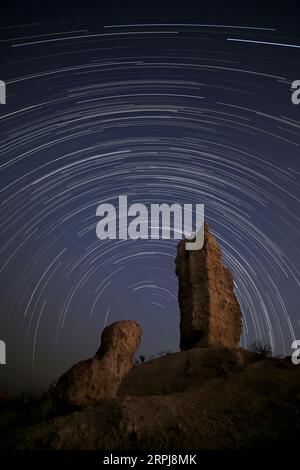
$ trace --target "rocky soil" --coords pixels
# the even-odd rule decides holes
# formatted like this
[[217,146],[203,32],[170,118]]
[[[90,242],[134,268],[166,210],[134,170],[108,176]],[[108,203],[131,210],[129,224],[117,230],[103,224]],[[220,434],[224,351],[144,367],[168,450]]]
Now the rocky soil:
[[292,448],[296,445],[300,435],[300,369],[283,359],[262,359],[241,349],[233,353],[225,348],[207,348],[172,354],[134,367],[120,387],[117,398],[104,401],[94,407],[87,407],[63,416],[51,417],[51,401],[49,397],[18,410],[7,405],[2,406],[0,425],[0,440],[2,448],[32,449],[173,449],[225,449]]

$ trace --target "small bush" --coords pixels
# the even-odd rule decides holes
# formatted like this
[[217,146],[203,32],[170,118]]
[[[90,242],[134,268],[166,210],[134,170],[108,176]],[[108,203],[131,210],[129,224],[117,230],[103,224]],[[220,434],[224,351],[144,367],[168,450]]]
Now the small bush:
[[268,344],[261,341],[255,341],[250,347],[250,351],[261,356],[261,358],[267,358],[272,356],[272,347]]
[[139,358],[135,358],[135,365],[139,365],[143,364],[146,360],[146,357],[142,355],[140,355]]

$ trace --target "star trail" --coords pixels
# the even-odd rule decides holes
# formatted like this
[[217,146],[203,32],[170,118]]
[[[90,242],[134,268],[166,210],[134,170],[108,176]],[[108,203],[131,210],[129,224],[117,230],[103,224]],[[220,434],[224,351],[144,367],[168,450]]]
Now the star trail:
[[0,29],[0,78],[7,83],[7,105],[0,105],[0,191],[1,195],[0,262],[0,336],[7,344],[7,366],[1,370],[1,382],[6,389],[46,386],[75,361],[92,355],[99,345],[101,330],[106,324],[121,319],[136,319],[144,329],[140,353],[148,357],[164,350],[177,350],[179,341],[179,315],[175,269],[176,240],[98,240],[96,234],[96,207],[102,203],[117,204],[119,195],[128,195],[128,203],[205,204],[205,220],[222,248],[224,261],[234,274],[235,290],[243,312],[244,331],[241,345],[247,347],[257,339],[269,343],[276,354],[291,354],[292,340],[300,338],[299,304],[299,181],[300,107],[291,103],[291,83],[300,77],[299,56],[300,36],[287,37],[278,24],[213,24],[198,22],[120,22],[101,24],[77,21],[72,24],[54,23],[11,26]]

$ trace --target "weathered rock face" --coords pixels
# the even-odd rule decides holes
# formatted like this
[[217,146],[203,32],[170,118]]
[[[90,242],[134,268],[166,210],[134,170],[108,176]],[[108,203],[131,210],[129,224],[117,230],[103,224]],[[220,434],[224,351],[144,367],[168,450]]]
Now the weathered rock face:
[[71,367],[59,380],[52,392],[52,396],[54,403],[61,406],[78,407],[94,406],[101,402],[115,397],[119,385],[130,369],[133,364],[133,357],[139,345],[141,336],[141,330],[138,324],[134,321],[119,321],[110,325],[103,330],[101,338],[101,345],[94,357],[78,363]]
[[185,240],[180,241],[177,246],[176,271],[179,281],[179,291],[178,296],[181,315],[180,328],[180,346],[182,350],[189,349],[193,347],[203,347],[217,345],[228,347],[237,347],[239,342],[242,330],[242,317],[240,307],[234,292],[233,278],[230,270],[224,267],[221,259],[222,253],[213,235],[209,232],[207,224],[205,224],[204,235],[204,245],[201,250],[189,251],[185,249]]

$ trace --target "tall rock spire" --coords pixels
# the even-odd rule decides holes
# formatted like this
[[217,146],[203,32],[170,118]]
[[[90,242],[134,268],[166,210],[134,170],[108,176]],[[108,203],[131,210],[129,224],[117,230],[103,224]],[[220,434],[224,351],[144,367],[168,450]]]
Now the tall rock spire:
[[233,348],[238,346],[242,330],[242,316],[240,307],[234,292],[233,278],[229,269],[222,265],[222,254],[214,236],[209,232],[207,224],[205,224],[204,233],[204,245],[201,250],[189,251],[185,249],[185,241],[181,240],[177,245],[176,271],[179,281],[179,288],[178,297],[181,315],[180,326],[180,348],[184,350],[196,347],[202,347],[217,345]]

